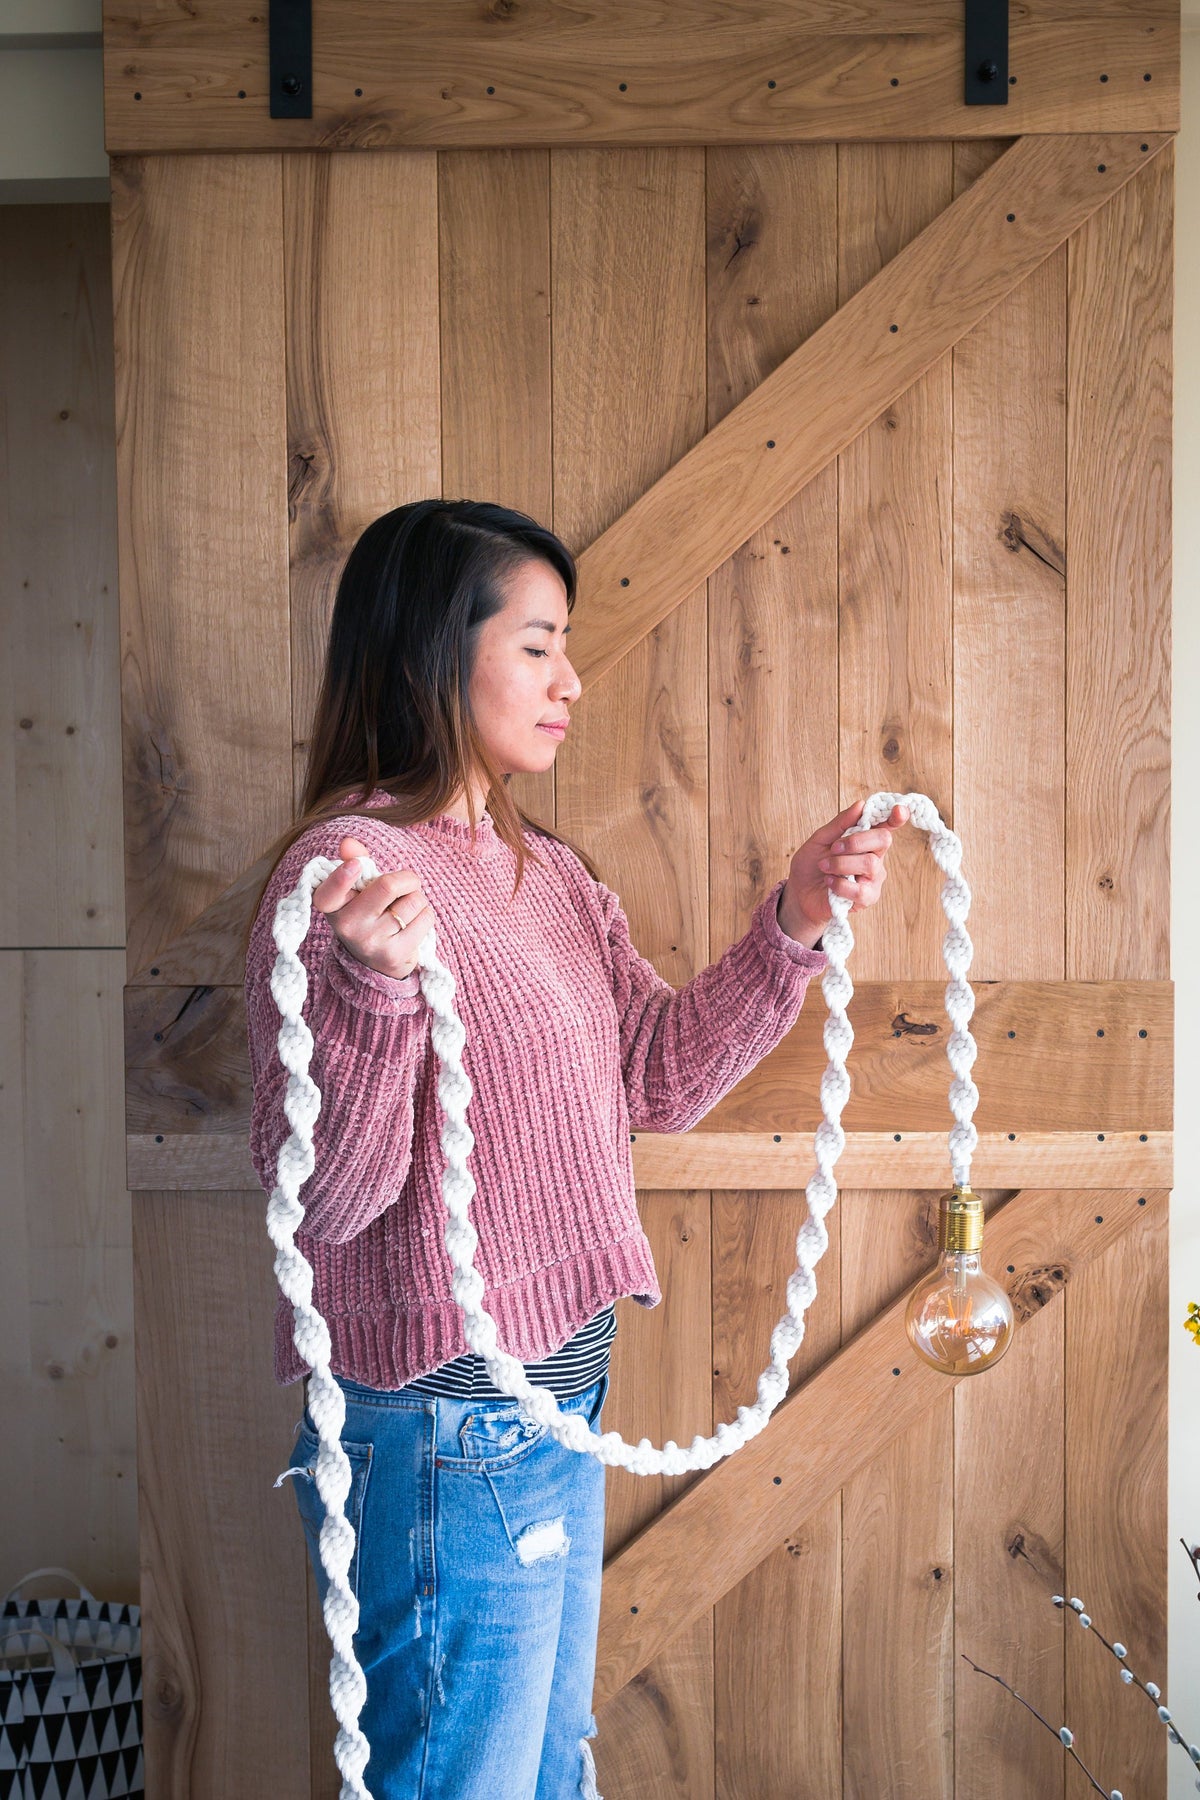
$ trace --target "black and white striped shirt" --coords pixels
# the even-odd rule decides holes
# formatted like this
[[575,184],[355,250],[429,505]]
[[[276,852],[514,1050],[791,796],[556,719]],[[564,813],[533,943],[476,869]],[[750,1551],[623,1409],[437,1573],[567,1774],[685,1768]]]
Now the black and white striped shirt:
[[[561,1400],[582,1392],[608,1371],[610,1347],[616,1333],[615,1305],[608,1305],[547,1359],[522,1365],[532,1386],[548,1388]],[[451,1360],[430,1373],[407,1382],[401,1391],[429,1394],[458,1399],[507,1398],[490,1380],[483,1356],[467,1354]]]

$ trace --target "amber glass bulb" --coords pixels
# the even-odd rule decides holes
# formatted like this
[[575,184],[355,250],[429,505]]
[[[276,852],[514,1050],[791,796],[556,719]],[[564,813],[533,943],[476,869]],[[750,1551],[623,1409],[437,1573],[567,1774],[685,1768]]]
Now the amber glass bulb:
[[909,1340],[919,1356],[936,1368],[953,1376],[980,1372],[998,1361],[1012,1341],[1014,1320],[1011,1304],[1003,1288],[983,1271],[981,1261],[983,1227],[982,1204],[965,1185],[942,1196],[939,1221],[939,1265],[913,1289],[906,1310],[905,1323]]

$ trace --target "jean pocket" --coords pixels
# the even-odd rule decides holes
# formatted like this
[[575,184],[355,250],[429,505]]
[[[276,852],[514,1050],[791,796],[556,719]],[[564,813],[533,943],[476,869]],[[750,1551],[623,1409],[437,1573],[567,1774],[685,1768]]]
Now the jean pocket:
[[[330,1582],[321,1559],[320,1534],[326,1515],[325,1505],[316,1484],[316,1469],[319,1450],[319,1438],[306,1422],[302,1422],[292,1453],[293,1467],[285,1472],[294,1476],[294,1492],[322,1605]],[[355,1546],[348,1573],[349,1586],[357,1598],[366,1492],[374,1450],[373,1443],[344,1440],[340,1442],[350,1464],[351,1482],[344,1509],[345,1515],[355,1534]]]
[[459,1460],[448,1459],[444,1465],[484,1473],[494,1473],[518,1466],[549,1436],[547,1426],[523,1419],[515,1402],[492,1406],[482,1405],[474,1407],[463,1418],[458,1431]]
[[[473,1406],[460,1423],[458,1434],[460,1459],[444,1461],[444,1466],[495,1474],[519,1465],[551,1435],[548,1427],[522,1418],[517,1403]],[[594,1388],[560,1403],[564,1412],[581,1414],[592,1429],[597,1425],[608,1391],[610,1378],[607,1372],[594,1383]]]

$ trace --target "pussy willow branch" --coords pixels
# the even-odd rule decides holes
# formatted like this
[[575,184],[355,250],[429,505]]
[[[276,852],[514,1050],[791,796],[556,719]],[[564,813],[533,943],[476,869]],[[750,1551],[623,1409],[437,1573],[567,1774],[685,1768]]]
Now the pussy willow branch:
[[1099,1783],[1071,1745],[1062,1739],[1061,1731],[1057,1730],[1040,1714],[1035,1707],[999,1676],[976,1665],[966,1653],[961,1653],[975,1672],[983,1674],[1000,1685],[1031,1712],[1036,1719],[1060,1742],[1080,1768],[1091,1784],[1093,1789],[1102,1796],[1102,1800],[1110,1800],[1110,1794]]
[[1080,1600],[1074,1597],[1068,1602],[1059,1594],[1052,1597],[1053,1604],[1061,1610],[1068,1607],[1077,1614],[1081,1628],[1094,1634],[1121,1664],[1121,1680],[1124,1685],[1137,1685],[1155,1705],[1160,1721],[1166,1725],[1169,1742],[1180,1744],[1195,1767],[1200,1767],[1200,1747],[1188,1743],[1181,1734],[1169,1709],[1161,1703],[1161,1691],[1155,1682],[1145,1683],[1126,1664],[1127,1651],[1123,1644],[1109,1642],[1093,1625]]

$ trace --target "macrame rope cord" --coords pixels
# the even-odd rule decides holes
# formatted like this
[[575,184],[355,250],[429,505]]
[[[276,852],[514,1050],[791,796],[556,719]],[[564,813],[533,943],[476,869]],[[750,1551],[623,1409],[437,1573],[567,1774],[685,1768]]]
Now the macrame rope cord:
[[[551,1390],[532,1386],[520,1361],[499,1347],[495,1320],[483,1307],[484,1284],[473,1263],[478,1237],[468,1213],[476,1184],[466,1165],[475,1141],[465,1119],[473,1088],[461,1062],[466,1032],[454,1008],[455,978],[438,956],[432,926],[418,948],[419,985],[432,1013],[431,1039],[439,1061],[438,1093],[443,1113],[445,1244],[453,1266],[452,1291],[463,1311],[465,1338],[497,1388],[518,1400],[520,1413],[569,1448],[640,1475],[675,1474],[709,1467],[759,1433],[788,1391],[788,1365],[803,1340],[806,1312],[816,1295],[815,1266],[829,1245],[824,1219],[838,1196],[832,1170],[846,1143],[840,1120],[851,1090],[846,1064],[854,1035],[846,1011],[854,990],[845,966],[853,945],[850,897],[830,894],[831,921],[821,939],[829,960],[820,985],[829,1011],[822,1036],[829,1059],[819,1087],[823,1117],[814,1137],[816,1168],[805,1189],[809,1212],[796,1237],[796,1267],[786,1283],[787,1308],[770,1336],[770,1361],[757,1381],[757,1400],[707,1438],[697,1435],[686,1450],[670,1439],[660,1450],[644,1438],[631,1446],[615,1432],[594,1433],[579,1414],[563,1415]],[[280,1288],[295,1310],[294,1344],[311,1370],[308,1405],[320,1441],[314,1481],[325,1507],[319,1551],[329,1581],[323,1612],[333,1647],[329,1692],[339,1725],[334,1754],[344,1779],[339,1800],[370,1800],[361,1777],[370,1749],[357,1724],[367,1687],[352,1646],[360,1609],[347,1580],[356,1537],[344,1511],[352,1470],[340,1440],[345,1422],[345,1396],[330,1372],[331,1339],[326,1323],[312,1303],[313,1269],[293,1240],[305,1214],[298,1192],[314,1168],[313,1131],[322,1096],[308,1074],[314,1040],[302,1014],[308,976],[297,952],[310,927],[312,892],[341,862],[318,856],[306,864],[293,891],[278,901],[272,933],[279,952],[269,984],[282,1018],[277,1050],[289,1076],[283,1104],[292,1132],[278,1153],[277,1180],[266,1213]],[[968,1185],[977,1132],[972,1121],[979,1093],[970,1075],[977,1049],[968,1027],[975,998],[966,976],[974,950],[966,929],[971,894],[961,874],[962,845],[925,794],[878,792],[869,797],[853,830],[869,830],[904,805],[946,877],[940,898],[948,923],[942,949],[949,976],[944,1005],[952,1028],[946,1048],[951,1069],[949,1150],[954,1184]],[[354,889],[360,890],[381,871],[365,856]]]

